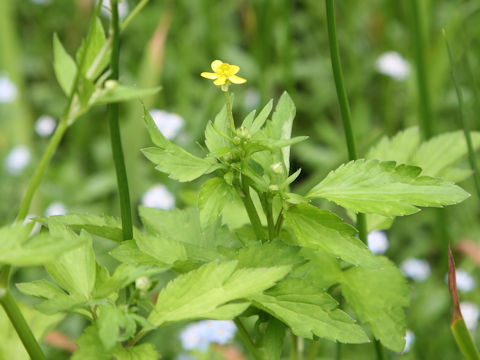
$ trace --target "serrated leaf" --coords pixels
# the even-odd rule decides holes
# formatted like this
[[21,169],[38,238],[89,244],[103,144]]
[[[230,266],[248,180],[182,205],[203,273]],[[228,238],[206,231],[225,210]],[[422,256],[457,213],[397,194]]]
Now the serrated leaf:
[[74,360],[89,360],[93,359],[98,360],[109,360],[112,358],[113,352],[112,350],[107,350],[104,346],[98,334],[98,329],[96,325],[91,325],[85,329],[82,334],[77,340],[78,349],[74,353],[71,359]]
[[244,119],[241,126],[247,129],[250,129],[255,118],[256,110],[252,110]]
[[381,341],[383,345],[392,350],[399,352],[403,350],[405,343],[404,335],[405,337],[406,326],[404,308],[409,305],[409,289],[406,280],[395,266],[386,257],[378,257],[382,264],[382,268],[378,269],[368,269],[357,267],[346,270],[343,275],[342,286],[342,292],[349,305],[353,308],[359,319],[363,322],[368,323],[375,337]]
[[158,360],[160,357],[159,353],[156,350],[154,345],[150,343],[146,343],[135,346],[123,348],[124,347],[118,347],[114,354],[116,360]]
[[368,342],[368,338],[361,327],[355,323],[355,321],[337,307],[338,303],[329,295],[299,279],[288,279],[281,282],[273,288],[260,294],[249,296],[256,306],[276,317],[289,326],[294,334],[305,338],[312,339],[314,335],[336,341],[347,343],[361,343]]
[[[467,154],[468,151],[463,131],[454,132],[442,134],[433,138],[427,142],[423,143],[412,158],[412,164],[422,168],[422,174],[435,177],[438,176],[445,170]],[[473,149],[478,149],[480,146],[480,132],[471,132]]]
[[215,177],[204,183],[199,193],[198,204],[200,211],[200,220],[202,225],[210,224],[216,222],[226,203],[232,201],[236,194],[232,186],[226,183],[223,178]]
[[159,294],[155,308],[148,319],[151,323],[157,326],[170,322],[195,319],[214,311],[219,307],[231,301],[241,299],[262,291],[272,286],[290,271],[290,266],[282,266],[269,268],[241,269],[236,270],[237,261],[228,262],[214,262],[204,265],[198,269],[179,276],[168,284]]
[[326,178],[312,189],[306,196],[310,198],[324,198],[334,202],[343,207],[357,212],[378,214],[385,216],[398,216],[411,214],[420,210],[416,206],[424,206],[439,207],[458,203],[466,199],[470,195],[459,187],[441,179],[424,176],[419,176],[422,170],[418,167],[406,165],[395,166],[395,162],[381,162],[377,160],[356,160],[340,166],[337,170],[330,172]]
[[305,247],[316,249],[320,249],[328,253],[341,258],[350,263],[370,267],[377,267],[378,263],[377,259],[359,239],[355,237],[357,231],[349,225],[343,222],[340,218],[329,211],[325,210],[321,210],[311,205],[305,204],[299,204],[288,209],[284,214],[286,222],[295,232],[298,244]]
[[390,138],[386,136],[382,138],[378,144],[371,148],[366,157],[368,159],[375,159],[385,161],[395,161],[399,164],[411,164],[411,159],[420,144],[420,135],[418,127],[415,126],[400,132],[390,139]]
[[68,96],[70,95],[76,74],[77,70],[77,67],[72,57],[67,53],[59,39],[57,34],[54,34],[53,44],[54,52],[54,62],[53,64],[56,77],[64,93]]
[[55,260],[63,253],[71,250],[81,245],[85,239],[70,237],[64,238],[46,233],[41,233],[32,237],[28,237],[33,225],[25,225],[17,223],[11,226],[7,226],[0,228],[0,264],[8,264],[16,266],[28,266],[41,265]]
[[139,265],[165,265],[153,257],[140,250],[134,240],[128,240],[123,242],[111,251],[110,250],[110,255],[119,261],[126,264]]
[[207,173],[214,171],[217,163],[215,159],[211,158],[200,158],[188,152],[182,148],[168,141],[161,133],[155,124],[148,111],[144,108],[144,119],[153,142],[158,146],[158,148],[150,147],[142,150],[143,154],[152,162],[156,165],[156,169],[169,174],[169,177],[183,182],[191,181]]
[[101,216],[89,214],[85,214],[69,213],[70,214],[56,216],[48,218],[35,218],[35,220],[43,224],[48,224],[49,219],[54,219],[55,222],[63,224],[75,230],[85,230],[93,235],[116,241],[123,241],[121,222],[116,218],[105,215]]
[[[88,233],[82,231],[79,237],[82,239],[83,245],[71,251],[65,253],[58,257],[56,261],[45,265],[45,267],[50,276],[64,289],[68,291],[71,295],[80,295],[85,299],[89,299],[95,284],[96,270],[96,264],[92,244],[92,239]],[[75,239],[78,235],[58,224],[57,225],[52,220],[49,224],[50,233],[56,236]]]
[[300,254],[309,262],[295,268],[289,275],[290,278],[299,278],[308,282],[317,288],[323,289],[327,289],[336,284],[340,284],[342,279],[342,271],[339,262],[337,258],[321,250],[313,251],[307,248],[303,248]]
[[107,87],[103,89],[93,97],[91,105],[100,104],[105,104],[117,102],[122,102],[131,100],[135,99],[139,99],[150,96],[154,95],[161,90],[161,87],[152,88],[148,89],[144,89],[128,86],[117,84],[111,87]]
[[235,257],[238,261],[238,268],[246,268],[265,267],[287,265],[296,265],[304,261],[303,257],[299,255],[301,248],[289,245],[279,240],[277,241],[264,243],[254,242],[240,249]]

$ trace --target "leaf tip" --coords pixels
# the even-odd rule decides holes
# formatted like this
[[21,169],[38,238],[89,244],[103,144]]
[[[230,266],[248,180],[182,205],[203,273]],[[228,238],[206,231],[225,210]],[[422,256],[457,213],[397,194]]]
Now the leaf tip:
[[449,243],[448,248],[448,282],[449,290],[453,305],[453,311],[451,323],[452,324],[457,320],[463,317],[460,309],[458,293],[456,282],[456,278],[455,263],[453,255]]

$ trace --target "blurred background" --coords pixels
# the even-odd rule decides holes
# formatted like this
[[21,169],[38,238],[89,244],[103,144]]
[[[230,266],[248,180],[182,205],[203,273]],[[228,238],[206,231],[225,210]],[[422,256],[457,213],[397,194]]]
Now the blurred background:
[[[302,173],[293,191],[304,193],[340,164],[347,161],[347,153],[331,69],[327,37],[324,0],[152,0],[122,34],[120,82],[140,87],[163,86],[160,93],[144,100],[158,126],[166,137],[193,152],[201,154],[204,127],[223,106],[223,97],[218,89],[198,74],[210,70],[210,61],[217,59],[241,66],[240,75],[248,80],[245,85],[232,87],[234,94],[234,113],[238,124],[247,113],[287,90],[298,107],[293,135],[309,135],[309,140],[292,148],[293,169],[302,168]],[[430,94],[434,135],[460,128],[458,105],[441,28],[447,29],[472,130],[478,129],[479,111],[474,99],[480,68],[480,3],[475,1],[447,0],[358,1],[344,0],[336,2],[338,36],[346,84],[351,106],[354,130],[361,156],[384,135],[391,136],[402,129],[419,124],[420,99],[415,57],[419,31],[423,36],[423,49],[428,77],[424,82]],[[52,63],[52,37],[56,32],[70,54],[74,54],[86,32],[93,0],[2,0],[0,6],[0,217],[1,225],[13,222],[27,183],[62,113],[66,100],[55,78]],[[460,298],[464,315],[476,341],[480,344],[480,334],[477,329],[480,302],[479,277],[480,231],[478,199],[474,194],[468,201],[449,209],[427,209],[416,215],[397,219],[390,230],[369,234],[369,246],[373,251],[391,258],[409,279],[412,303],[407,312],[407,346],[403,354],[388,353],[389,359],[458,359],[460,355],[450,333],[450,301],[446,284],[445,244],[449,241],[456,250]],[[105,107],[97,107],[78,120],[68,131],[34,199],[31,216],[54,215],[75,212],[118,215],[119,209]],[[167,209],[195,205],[199,187],[204,180],[186,184],[173,181],[155,170],[140,153],[140,149],[151,145],[143,122],[140,102],[122,103],[121,129],[133,204]],[[181,340],[188,328],[178,325],[151,336],[165,359],[243,359],[241,345],[231,345],[234,331],[225,330],[231,337],[209,340],[210,346],[196,347]],[[21,355],[16,338],[9,328],[5,315],[0,312],[0,334],[9,333],[8,341],[0,343],[0,359],[11,359],[12,350]],[[344,346],[344,359],[370,359],[374,358],[373,345]],[[78,317],[70,316],[60,322],[59,329],[74,340],[84,324]],[[42,269],[28,268],[16,273],[14,281],[26,281],[43,276]],[[96,244],[99,262],[109,263],[108,252],[115,244],[99,240]],[[323,340],[319,348],[318,359],[333,359],[335,344]],[[120,3],[120,15],[125,17],[139,1],[125,0]],[[49,346],[52,358],[68,358],[68,351]],[[107,30],[109,17],[108,0],[102,11],[102,20]],[[56,320],[42,318],[37,322],[44,331]],[[420,30],[416,28],[411,4],[417,4]],[[459,184],[473,194],[472,179]],[[445,212],[443,227],[438,226],[438,211]]]

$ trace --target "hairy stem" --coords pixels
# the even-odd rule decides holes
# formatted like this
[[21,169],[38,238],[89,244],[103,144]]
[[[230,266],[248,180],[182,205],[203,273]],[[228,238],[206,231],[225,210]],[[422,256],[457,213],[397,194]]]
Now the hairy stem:
[[[118,190],[120,199],[120,206],[122,223],[123,239],[126,240],[133,238],[133,232],[132,219],[128,181],[121,140],[119,122],[119,103],[113,103],[108,106],[108,116],[113,157],[116,173]],[[112,40],[113,38],[110,66],[112,72],[111,79],[118,80],[119,74],[119,60],[120,34],[118,10],[118,4],[117,0],[111,0],[112,20]]]
[[255,345],[248,332],[239,318],[235,318],[234,322],[238,330],[238,333],[245,345],[252,354],[256,360],[263,360],[263,356],[262,355]]

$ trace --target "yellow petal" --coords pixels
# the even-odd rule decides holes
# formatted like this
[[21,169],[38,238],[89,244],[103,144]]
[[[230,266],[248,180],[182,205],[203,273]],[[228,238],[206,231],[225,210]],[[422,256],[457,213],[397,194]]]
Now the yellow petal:
[[217,79],[218,75],[215,73],[206,72],[202,72],[201,75],[202,77],[213,80],[216,79]]
[[247,80],[236,75],[235,75],[228,77],[229,81],[230,81],[235,84],[242,84],[246,82]]
[[215,60],[211,63],[211,67],[214,72],[216,72],[219,66],[220,66],[224,63],[223,62],[219,60]]
[[230,65],[230,69],[234,75],[235,74],[239,72],[238,71],[240,70],[240,67],[236,65]]
[[220,86],[220,85],[224,85],[226,82],[226,78],[224,77],[220,77],[214,81],[214,84]]

